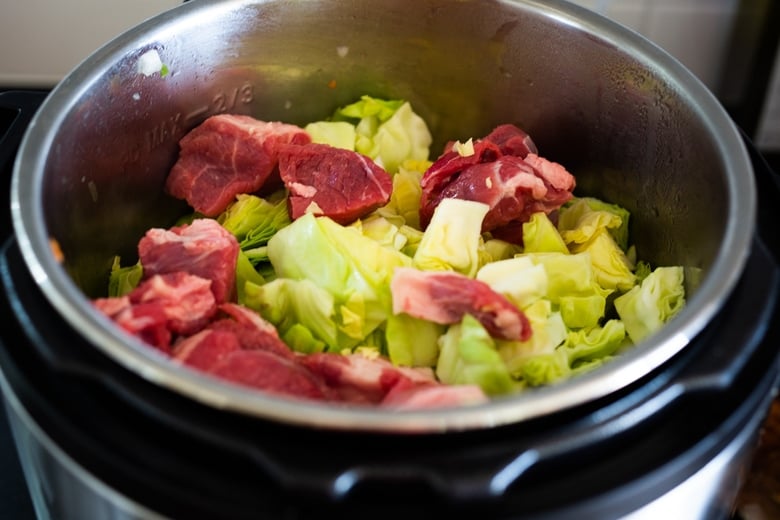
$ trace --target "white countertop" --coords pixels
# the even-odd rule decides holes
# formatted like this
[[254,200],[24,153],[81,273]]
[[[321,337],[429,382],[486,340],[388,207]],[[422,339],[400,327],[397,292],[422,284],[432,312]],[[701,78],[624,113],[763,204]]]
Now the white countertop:
[[98,48],[126,30],[148,18],[182,3],[182,0],[0,0],[0,85],[7,87],[21,86],[28,87],[49,87],[55,84],[84,59]]

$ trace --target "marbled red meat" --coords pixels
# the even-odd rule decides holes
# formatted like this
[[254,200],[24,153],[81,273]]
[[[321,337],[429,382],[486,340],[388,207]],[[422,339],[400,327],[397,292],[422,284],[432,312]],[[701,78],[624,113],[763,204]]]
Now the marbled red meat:
[[525,132],[512,125],[501,125],[484,138],[474,142],[474,154],[464,156],[450,147],[428,169],[421,180],[422,192],[420,214],[420,224],[426,228],[438,204],[445,198],[458,198],[486,203],[491,207],[483,221],[482,232],[491,232],[507,240],[518,243],[522,242],[522,224],[535,212],[551,213],[571,198],[575,185],[574,177],[559,164],[550,162],[536,154],[536,147]]
[[263,350],[238,350],[228,354],[208,371],[212,374],[231,382],[261,390],[271,393],[285,395],[291,397],[321,400],[330,399],[329,390],[321,378],[314,374],[296,359],[291,359]]
[[231,353],[242,349],[239,338],[234,333],[225,330],[205,329],[176,343],[172,350],[173,358],[193,368],[203,371],[208,371],[221,362]]
[[208,371],[228,353],[237,350],[263,350],[292,360],[296,356],[279,337],[276,328],[253,310],[231,303],[226,303],[218,307],[222,314],[211,321],[204,330],[192,336],[184,338],[177,342],[173,349],[173,356],[183,363]]
[[478,385],[446,385],[438,383],[434,384],[409,384],[399,383],[394,386],[383,399],[380,404],[383,407],[398,410],[413,410],[474,405],[487,402],[489,398]]
[[352,403],[375,404],[381,402],[394,386],[402,382],[413,384],[429,384],[437,382],[431,369],[423,368],[413,368],[397,367],[385,359],[380,358],[372,359],[359,354],[343,355],[335,353],[315,353],[299,357],[301,363],[323,379],[332,392],[339,400]]
[[427,169],[420,182],[422,190],[421,207],[420,211],[421,225],[426,228],[436,206],[430,207],[434,198],[462,171],[474,165],[492,162],[502,155],[499,147],[495,144],[485,140],[477,140],[473,145],[474,153],[467,155],[462,155],[448,145],[446,151]]
[[146,343],[169,355],[171,347],[172,335],[169,327],[165,307],[162,303],[153,302],[144,304],[132,305],[112,318],[117,325],[127,332],[139,338]]
[[217,309],[215,298],[211,289],[212,282],[210,280],[183,272],[174,272],[151,276],[145,280],[128,295],[132,305],[159,303],[163,305],[169,325],[168,328],[174,333],[184,335],[190,334],[203,328],[216,313]]
[[298,126],[277,122],[265,122],[243,115],[220,114],[210,117],[183,137],[180,141],[179,158],[169,173],[165,186],[166,191],[174,197],[186,200],[195,210],[207,216],[215,216],[222,212],[239,194],[257,192],[275,173],[279,146],[288,143],[306,143],[311,141],[310,136]]
[[235,237],[212,219],[196,219],[190,224],[167,229],[154,228],[149,230],[139,242],[138,247],[139,256],[144,272],[144,279],[155,275],[176,272],[185,272],[211,280],[211,289],[218,304],[232,300],[235,293],[235,268],[239,250],[239,245]]
[[152,276],[142,282],[126,296],[96,299],[94,305],[125,330],[146,342],[164,351],[169,353],[170,342],[175,335],[191,334],[198,331],[208,324],[217,311],[215,300],[210,288],[211,282],[207,279],[181,272],[175,272]]
[[496,292],[487,284],[458,273],[441,271],[424,271],[411,268],[396,268],[391,281],[391,289],[394,313],[405,313],[414,317],[442,324],[459,323],[466,314],[474,316],[485,328],[491,336],[503,339],[524,341],[530,338],[532,331],[528,320],[524,313],[502,295]]
[[292,358],[296,355],[290,349],[279,337],[274,327],[269,330],[259,328],[255,326],[226,318],[214,321],[209,327],[210,329],[223,331],[233,334],[237,339],[242,349],[249,350],[264,350],[286,358]]
[[120,297],[107,297],[94,299],[93,304],[99,311],[109,317],[113,317],[131,306],[129,296],[125,295]]
[[323,144],[312,143],[304,145],[287,145],[280,148],[279,155],[279,167],[280,175],[289,193],[289,205],[291,218],[295,219],[307,213],[327,216],[341,224],[349,224],[388,202],[392,191],[392,178],[386,171],[369,158],[356,152]]
[[483,140],[493,143],[498,146],[502,154],[522,157],[526,157],[529,153],[537,154],[538,150],[530,135],[525,132],[516,126],[511,124],[503,124],[494,128]]

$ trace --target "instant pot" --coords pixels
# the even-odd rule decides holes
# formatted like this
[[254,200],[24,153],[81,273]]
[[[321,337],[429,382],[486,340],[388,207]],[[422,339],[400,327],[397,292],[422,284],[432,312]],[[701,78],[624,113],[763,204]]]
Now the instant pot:
[[[778,220],[778,179],[708,91],[679,63],[640,36],[576,6],[556,1],[392,1],[300,2],[234,0],[190,2],[146,21],[95,52],[51,92],[39,108],[20,110],[30,120],[15,159],[10,190],[11,209],[0,256],[3,326],[0,362],[7,414],[36,513],[42,518],[274,518],[478,515],[496,518],[727,518],[778,381],[780,250],[773,226]],[[302,124],[320,118],[362,94],[408,99],[428,122],[440,148],[445,139],[482,135],[496,123],[513,122],[528,131],[545,155],[566,165],[577,176],[578,190],[628,207],[639,256],[659,265],[684,265],[688,282],[687,307],[660,332],[600,369],[566,382],[473,407],[423,412],[390,412],[358,407],[347,409],[286,400],[239,388],[174,365],[116,329],[88,303],[101,292],[114,254],[130,255],[145,228],[169,224],[186,209],[162,194],[162,182],[176,155],[178,138],[209,115],[228,111]],[[152,52],[164,66],[152,71],[138,63]],[[51,249],[54,242],[64,255],[61,264]]]

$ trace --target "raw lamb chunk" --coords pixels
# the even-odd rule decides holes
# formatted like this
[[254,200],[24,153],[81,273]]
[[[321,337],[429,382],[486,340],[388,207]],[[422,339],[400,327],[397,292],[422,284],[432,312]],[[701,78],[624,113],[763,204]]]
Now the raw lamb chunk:
[[137,336],[145,342],[165,352],[170,352],[170,344],[174,335],[195,333],[207,325],[217,310],[214,296],[210,289],[211,281],[182,272],[174,272],[160,275],[155,275],[148,278],[126,296],[96,299],[94,303],[96,307],[129,333]]
[[304,145],[286,145],[281,148],[279,154],[279,169],[282,180],[289,191],[290,218],[295,219],[307,213],[328,216],[338,223],[346,225],[367,214],[388,202],[392,191],[392,179],[388,173],[369,158],[356,152],[323,144],[313,143]]
[[439,408],[480,404],[488,401],[488,397],[478,385],[415,384],[412,385],[396,384],[379,404],[383,407],[398,410],[409,410]]
[[185,272],[211,280],[211,289],[218,304],[232,300],[235,293],[235,268],[239,250],[239,244],[233,235],[212,219],[196,219],[189,225],[177,226],[168,230],[157,228],[150,229],[139,242],[138,247],[139,256],[146,278],[159,274],[175,272]]
[[295,359],[286,358],[264,350],[238,350],[228,354],[208,371],[216,376],[231,382],[276,394],[285,395],[291,397],[321,400],[329,399],[329,390],[320,377],[313,374],[310,370]]
[[465,314],[469,314],[475,317],[485,328],[491,336],[503,339],[524,341],[530,338],[532,331],[528,320],[524,313],[502,295],[496,292],[485,283],[455,272],[433,271],[423,271],[412,268],[396,268],[391,283],[391,289],[394,313],[405,313],[415,317],[442,324],[451,324],[460,322]]
[[493,131],[483,138],[486,141],[492,142],[498,146],[502,154],[516,156],[524,158],[530,153],[537,154],[538,150],[535,144],[527,133],[516,126],[511,124],[503,124],[496,127]]
[[279,337],[278,332],[274,325],[263,318],[256,311],[234,303],[225,303],[220,306],[220,310],[230,318],[218,320],[212,323],[211,327],[216,329],[231,330],[238,338],[243,349],[258,349],[270,351],[285,357],[294,357],[294,353]]
[[211,117],[185,135],[180,141],[180,154],[166,181],[165,189],[172,196],[185,200],[197,211],[207,216],[215,216],[222,212],[239,194],[256,192],[270,179],[276,171],[278,150],[281,144],[292,143],[302,144],[310,142],[311,138],[302,128],[285,123],[260,121],[249,116],[242,115],[220,114]]
[[211,290],[211,280],[183,272],[174,272],[153,276],[148,278],[129,294],[130,302],[135,305],[154,303],[159,303],[163,305],[168,322],[168,328],[174,333],[184,335],[191,334],[203,328],[216,313],[217,309],[215,298]]
[[191,367],[204,371],[208,371],[221,362],[231,353],[241,349],[240,341],[236,335],[229,331],[210,329],[205,329],[194,335],[183,339],[173,347],[172,354],[175,359]]
[[550,214],[571,198],[575,185],[575,178],[560,165],[549,161],[536,155],[536,147],[525,132],[511,125],[501,125],[484,138],[474,142],[474,154],[463,156],[450,146],[431,166],[425,173],[421,181],[422,192],[420,214],[420,224],[426,228],[438,204],[445,198],[458,198],[486,203],[491,207],[483,222],[482,232],[492,232],[496,237],[516,243],[522,243],[522,223],[528,221],[533,213],[542,212]]
[[425,368],[415,368],[397,367],[384,358],[371,359],[361,354],[315,353],[301,356],[299,361],[314,373],[322,377],[334,395],[344,402],[374,404],[381,402],[393,387],[401,383],[408,385],[437,383],[432,370]]
[[147,344],[152,346],[165,353],[170,355],[170,346],[172,338],[164,305],[158,302],[144,304],[132,305],[113,317],[116,324],[129,333],[135,335]]

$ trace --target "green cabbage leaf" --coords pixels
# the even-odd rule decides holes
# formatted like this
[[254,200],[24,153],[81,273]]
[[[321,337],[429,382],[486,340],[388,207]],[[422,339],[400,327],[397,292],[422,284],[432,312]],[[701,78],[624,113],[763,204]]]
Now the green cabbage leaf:
[[568,330],[559,311],[554,311],[549,301],[541,298],[523,310],[531,325],[533,332],[532,337],[525,341],[498,341],[498,350],[508,369],[512,375],[517,376],[521,375],[523,367],[528,359],[543,355],[554,353],[556,348],[567,339]]
[[385,327],[385,344],[389,358],[394,365],[413,366],[421,366],[434,367],[439,356],[438,338],[446,331],[444,326],[428,321],[416,318],[404,313],[389,315]]
[[682,266],[657,267],[636,286],[626,293],[614,299],[615,310],[624,323],[629,337],[634,343],[638,343],[660,329],[666,323],[674,317],[685,304],[684,275]]
[[619,205],[607,203],[592,197],[575,198],[564,205],[559,211],[558,228],[562,237],[567,244],[578,243],[582,244],[588,241],[601,229],[607,229],[621,250],[627,251],[629,244],[629,223],[630,213]]
[[460,323],[450,326],[440,340],[440,352],[436,368],[436,376],[445,384],[474,384],[480,386],[487,395],[498,395],[510,393],[517,388],[517,383],[512,378],[505,364],[496,349],[494,341],[478,320],[470,315],[466,315]]
[[109,276],[108,291],[108,297],[120,297],[126,295],[138,286],[143,276],[143,268],[140,261],[131,266],[121,267],[119,256],[115,256],[113,260]]
[[622,322],[618,320],[610,320],[602,327],[597,327],[587,330],[569,332],[565,340],[561,345],[551,352],[529,357],[523,360],[517,369],[516,374],[526,384],[530,386],[537,386],[553,384],[569,378],[573,375],[595,368],[608,359],[623,345],[626,333]]
[[339,326],[347,336],[357,339],[363,338],[371,333],[386,320],[391,311],[390,280],[395,267],[411,267],[411,258],[364,235],[356,227],[339,225],[329,218],[308,214],[296,219],[293,223],[277,232],[268,243],[268,256],[278,278],[290,278],[294,280],[308,280],[332,295],[337,306]]
[[461,199],[445,198],[437,206],[413,258],[414,267],[423,270],[456,271],[473,279],[485,258],[483,240],[481,234],[482,222],[489,209],[488,204]]
[[260,285],[247,280],[244,289],[244,304],[257,312],[266,320],[274,325],[282,338],[294,350],[305,353],[340,349],[340,342],[346,340],[343,330],[339,330],[337,321],[338,317],[335,301],[332,295],[309,280],[279,279]]
[[355,124],[355,139],[354,150],[369,157],[391,174],[395,174],[406,160],[421,161],[428,161],[432,136],[424,120],[414,112],[409,102],[401,100],[384,100],[363,95],[359,101],[338,109],[332,118],[333,122],[344,121]]
[[314,143],[325,144],[338,148],[346,149],[351,151],[355,151],[355,144],[357,136],[356,130],[354,125],[346,121],[317,121],[306,125],[304,129],[309,135]]
[[277,231],[290,224],[286,195],[283,189],[276,192],[267,198],[262,198],[255,195],[245,194],[239,194],[234,202],[229,205],[222,214],[217,217],[217,221],[227,230],[235,236],[239,243],[242,250],[249,250],[264,246]]
[[531,219],[523,224],[523,251],[526,253],[539,253],[543,252],[556,253],[569,253],[567,246],[556,227],[545,213],[538,212],[531,215]]
[[475,279],[485,282],[495,291],[505,296],[519,308],[524,309],[538,300],[546,297],[548,293],[549,279],[544,266],[535,263],[530,256],[520,256],[488,263],[479,268]]

